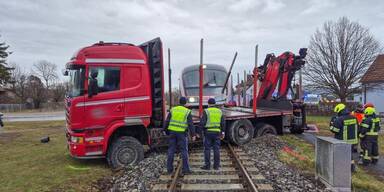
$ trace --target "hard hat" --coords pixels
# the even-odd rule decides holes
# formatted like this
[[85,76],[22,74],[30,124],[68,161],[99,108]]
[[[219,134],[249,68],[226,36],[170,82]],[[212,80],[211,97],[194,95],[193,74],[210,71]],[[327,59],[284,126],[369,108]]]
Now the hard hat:
[[370,103],[366,103],[364,106],[364,108],[370,107],[374,107],[374,105],[373,104],[369,102]]
[[187,102],[187,98],[185,97],[180,97],[179,102],[181,105],[185,105]]
[[340,103],[336,105],[334,109],[334,112],[338,113],[345,109],[347,107],[342,103]]
[[375,113],[375,109],[372,107],[368,107],[364,110],[364,114],[367,115],[371,115]]
[[208,104],[214,105],[216,103],[214,98],[209,98],[208,100]]

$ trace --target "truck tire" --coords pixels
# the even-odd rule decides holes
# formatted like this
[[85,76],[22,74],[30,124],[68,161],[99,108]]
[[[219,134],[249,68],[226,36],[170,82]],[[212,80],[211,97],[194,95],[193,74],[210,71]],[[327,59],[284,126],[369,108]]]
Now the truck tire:
[[117,169],[123,167],[136,164],[142,160],[143,160],[144,156],[144,150],[143,146],[136,138],[128,136],[123,136],[118,138],[111,144],[111,145],[108,151],[107,158],[108,163],[113,169]]
[[269,124],[262,123],[258,125],[257,133],[257,137],[258,137],[269,134],[276,135],[277,135],[277,132],[275,127]]
[[243,120],[237,120],[232,123],[229,128],[228,133],[228,137],[231,143],[238,145],[242,145],[247,143],[250,142],[253,137],[253,135],[254,129],[252,124],[249,120],[245,119],[241,119]]

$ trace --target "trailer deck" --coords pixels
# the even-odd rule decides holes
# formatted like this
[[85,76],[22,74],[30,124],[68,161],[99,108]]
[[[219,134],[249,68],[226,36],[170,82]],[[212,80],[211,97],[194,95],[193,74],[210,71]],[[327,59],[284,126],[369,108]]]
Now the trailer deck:
[[[241,107],[226,107],[222,109],[225,120],[232,120],[248,118],[267,117],[275,116],[288,115],[292,115],[293,111],[269,108],[263,108],[265,107],[257,108],[256,112],[256,116],[253,112],[253,108]],[[193,109],[192,112],[193,119],[194,123],[198,123],[199,122],[199,118],[198,109]]]

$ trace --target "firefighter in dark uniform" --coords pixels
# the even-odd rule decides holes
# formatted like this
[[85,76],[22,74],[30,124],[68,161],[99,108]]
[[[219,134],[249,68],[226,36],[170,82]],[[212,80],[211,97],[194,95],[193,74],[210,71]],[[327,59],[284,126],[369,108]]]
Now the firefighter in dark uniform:
[[376,116],[375,112],[375,108],[371,107],[367,107],[364,111],[365,115],[365,117],[360,125],[359,136],[361,140],[361,144],[362,150],[361,157],[363,160],[363,165],[368,165],[371,161],[374,165],[375,164],[377,163],[379,158],[378,139],[378,133],[380,129],[380,118]]
[[[350,114],[348,110],[344,104],[340,103],[341,104],[336,105],[333,112],[337,113],[337,116],[333,117],[330,123],[330,130],[335,134],[335,138],[344,141],[352,146],[351,151],[353,152],[356,147],[357,147],[358,141],[358,122],[356,118]],[[353,172],[355,169],[355,165],[354,161],[351,155],[351,168]]]
[[187,100],[185,97],[180,97],[180,105],[172,108],[168,114],[167,118],[163,126],[163,128],[169,137],[169,142],[167,164],[167,171],[170,175],[173,171],[173,165],[174,155],[176,151],[176,147],[178,148],[180,153],[181,153],[183,166],[182,167],[182,174],[190,174],[191,172],[189,165],[188,154],[188,131],[192,136],[192,140],[195,140],[195,132],[193,123],[192,119],[191,110],[183,106],[186,104]]
[[211,149],[213,149],[214,160],[213,167],[216,170],[218,170],[220,166],[220,140],[224,138],[225,134],[225,123],[224,118],[222,112],[219,108],[214,107],[215,103],[215,99],[211,98],[208,101],[208,108],[204,110],[203,116],[202,116],[199,127],[203,130],[204,136],[204,157],[205,165],[200,168],[207,170],[211,169],[211,164],[210,159]]

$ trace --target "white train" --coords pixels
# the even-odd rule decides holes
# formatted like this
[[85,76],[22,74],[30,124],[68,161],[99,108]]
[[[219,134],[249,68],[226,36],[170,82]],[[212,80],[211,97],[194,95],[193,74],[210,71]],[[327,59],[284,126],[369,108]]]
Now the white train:
[[[204,70],[203,95],[203,105],[207,105],[208,98],[215,98],[217,104],[221,105],[226,103],[228,97],[231,93],[232,85],[230,79],[226,85],[231,89],[226,89],[224,93],[221,92],[223,88],[226,80],[227,74],[227,70],[223,66],[215,64],[206,64],[202,66]],[[199,103],[199,65],[192,65],[194,66],[189,66],[183,69],[180,83],[180,87],[181,95],[188,99],[187,106],[192,107],[198,107]]]

